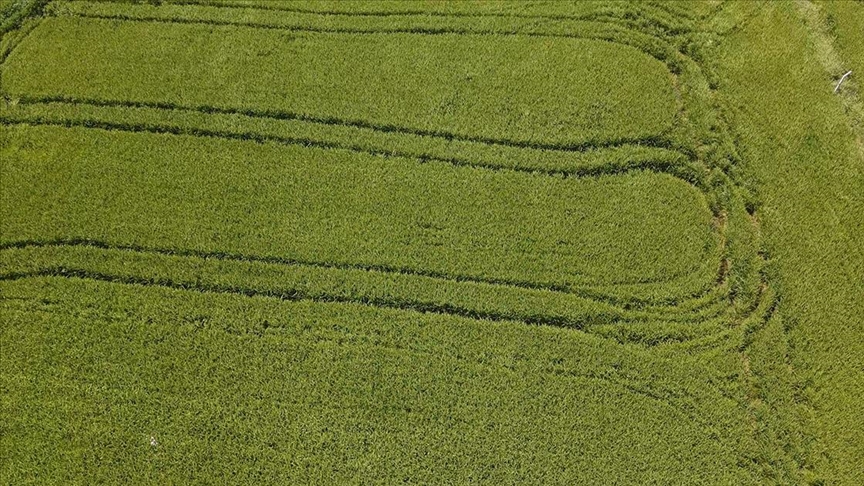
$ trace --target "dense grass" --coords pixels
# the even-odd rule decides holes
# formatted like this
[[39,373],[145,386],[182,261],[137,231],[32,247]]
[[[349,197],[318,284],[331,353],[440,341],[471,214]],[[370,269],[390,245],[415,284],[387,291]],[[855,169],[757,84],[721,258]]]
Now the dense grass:
[[182,107],[153,103],[110,102],[95,100],[17,98],[14,103],[0,107],[0,117],[8,123],[18,122],[64,126],[98,127],[120,131],[181,134],[333,149],[343,149],[375,155],[413,158],[419,163],[432,162],[491,169],[510,169],[562,177],[613,174],[638,169],[646,169],[669,173],[700,187],[705,185],[705,169],[698,164],[691,162],[686,155],[674,149],[634,144],[611,147],[595,147],[582,150],[558,150],[516,146],[383,131],[370,128],[309,121],[273,113],[226,109]]
[[2,0],[0,3],[0,39],[14,29],[19,28],[26,18],[32,16],[39,14],[44,6],[48,3],[48,0]]
[[2,182],[3,241],[49,240],[67,237],[87,237],[113,243],[237,253],[311,261],[411,269],[419,272],[469,278],[532,283],[539,286],[568,287],[593,283],[633,283],[669,280],[692,273],[717,244],[712,234],[710,211],[700,191],[669,175],[640,173],[580,179],[422,163],[409,159],[376,157],[362,153],[171,136],[58,128],[27,128],[7,132],[3,171],[16,174]]
[[[4,482],[184,482],[596,484],[738,484],[857,483],[855,295],[862,255],[855,245],[861,176],[847,112],[855,90],[833,99],[824,45],[792,5],[721,2],[278,2],[213,0],[134,3],[75,0],[17,8],[0,45],[0,345],[0,411],[0,479]],[[846,26],[835,32],[838,43],[856,43]],[[788,65],[802,66],[802,80],[786,75]]]
[[[384,130],[438,134],[458,138],[565,147],[655,138],[670,128],[678,110],[670,76],[664,65],[633,48],[588,40],[417,34],[321,34],[218,26],[137,22],[114,23],[106,20],[63,17],[47,19],[6,61],[2,89],[12,96],[65,96],[73,98],[141,101],[279,111],[305,118],[341,124],[371,126]],[[534,76],[541,67],[545,76]],[[607,62],[591,63],[601,57]]]
[[859,80],[864,78],[864,32],[861,28],[864,23],[864,7],[860,1],[836,2],[821,1],[817,4],[824,10],[825,21],[830,32],[835,36],[836,42],[835,46],[848,70],[853,70],[853,74],[859,74],[850,80]]
[[[390,478],[406,478],[411,482],[604,483],[610,476],[631,483],[680,480],[693,484],[739,483],[753,480],[744,469],[732,467],[741,444],[729,442],[747,423],[735,402],[706,386],[700,377],[713,374],[696,360],[664,359],[565,331],[445,317],[422,316],[353,305],[286,303],[271,299],[213,295],[65,279],[39,279],[3,283],[4,340],[19,343],[2,356],[4,388],[16,399],[8,401],[3,476],[12,481],[23,480],[28,466],[39,461],[38,478],[45,481],[177,481],[202,480],[316,482],[390,482]],[[35,399],[42,405],[36,409],[25,408]]]
[[[778,316],[790,337],[775,341],[789,341],[790,350],[781,354],[794,372],[794,397],[775,397],[771,400],[777,411],[768,413],[782,420],[804,420],[805,435],[780,437],[780,445],[797,454],[803,479],[814,484],[859,484],[864,478],[861,409],[863,344],[861,330],[864,272],[864,228],[860,215],[864,213],[864,154],[847,117],[840,97],[833,94],[832,73],[825,72],[810,26],[792,4],[767,3],[745,28],[728,39],[720,57],[720,69],[727,80],[721,91],[734,119],[747,172],[758,181],[765,207],[760,211],[767,248],[775,265],[772,285],[779,286],[782,299]],[[775,394],[780,390],[772,385],[765,393]],[[790,66],[796,66],[796,76],[788,76]]]

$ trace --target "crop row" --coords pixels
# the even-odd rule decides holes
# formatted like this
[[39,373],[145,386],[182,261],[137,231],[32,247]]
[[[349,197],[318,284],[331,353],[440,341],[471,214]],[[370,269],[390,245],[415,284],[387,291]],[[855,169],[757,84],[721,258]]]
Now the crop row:
[[385,131],[373,128],[342,125],[325,121],[312,121],[276,111],[232,110],[206,106],[189,107],[171,104],[48,98],[16,98],[13,102],[0,107],[0,116],[7,123],[39,123],[112,128],[121,129],[231,138],[357,151],[366,153],[419,159],[423,162],[440,162],[454,165],[486,168],[491,170],[506,169],[565,177],[580,177],[619,173],[641,169],[670,173],[695,185],[703,186],[705,177],[705,169],[689,162],[685,154],[664,147],[641,144],[628,144],[579,150],[549,150]]
[[[8,130],[4,171],[17,176],[4,179],[4,240],[47,239],[81,236],[117,242],[294,257],[307,260],[380,264],[509,281],[526,281],[556,287],[668,281],[689,275],[714,253],[717,242],[708,205],[699,190],[669,175],[647,172],[578,179],[435,164],[419,164],[353,152],[244,143],[240,141],[179,137],[46,127]],[[717,267],[707,269],[709,282]],[[80,184],[89,178],[101,184]]]
[[[617,172],[640,167],[669,172],[697,184],[705,193],[713,212],[725,219],[724,230],[736,235],[732,244],[722,243],[724,267],[717,282],[723,283],[730,274],[732,298],[743,293],[752,298],[759,283],[759,260],[743,208],[744,202],[731,181],[721,174],[708,175],[707,169],[697,167],[712,161],[683,162],[678,155],[660,148],[635,146],[586,151],[536,150],[536,146],[481,138],[459,138],[447,133],[400,130],[392,125],[337,123],[339,119],[298,116],[270,108],[221,108],[210,103],[182,105],[171,101],[114,101],[98,97],[83,99],[61,95],[35,96],[24,94],[25,105],[5,111],[4,118],[7,122],[19,121],[147,132],[183,134],[293,143],[316,147],[360,149],[378,155],[410,156],[420,159],[491,168],[504,167],[554,174],[586,175]],[[649,277],[632,282],[637,288],[624,290],[626,279],[604,285],[593,282],[595,295],[660,300],[696,295],[716,273],[715,258],[703,258],[703,262],[674,277],[679,282],[668,286],[668,275],[658,279]],[[680,75],[676,82],[685,101],[698,95],[701,89],[696,71],[683,76],[688,69],[676,68]],[[690,102],[685,105],[687,121],[692,123],[706,113],[704,103]],[[75,8],[102,8],[135,9],[139,7],[126,5],[90,5],[85,2],[75,2]],[[547,281],[541,284],[551,288],[568,287],[557,282]],[[679,146],[697,145],[692,139],[688,142],[679,136]],[[511,278],[504,281],[537,284],[532,281]],[[164,7],[139,6],[164,13]],[[158,113],[165,108],[171,108],[170,114]],[[61,11],[69,5],[61,5],[54,10]],[[236,126],[253,126],[251,131]],[[691,157],[700,157],[694,148]],[[694,124],[707,126],[704,120]],[[333,138],[347,140],[333,143]],[[694,137],[702,130],[696,127]],[[173,120],[166,125],[165,117]],[[62,238],[70,235],[53,235]]]
[[[458,44],[460,37],[469,44],[475,41],[495,45],[501,38],[513,38],[504,43],[514,44],[539,42],[552,45],[570,41],[602,40],[605,48],[615,48],[607,43],[634,48],[666,64],[675,88],[676,96],[683,104],[683,112],[676,115],[671,131],[664,132],[662,136],[673,140],[677,148],[695,156],[717,159],[711,163],[723,163],[722,158],[734,149],[729,144],[722,121],[717,120],[712,106],[709,84],[717,82],[690,57],[691,51],[699,58],[703,57],[694,46],[694,36],[711,35],[701,32],[673,35],[651,36],[640,30],[623,27],[608,21],[578,21],[545,19],[541,23],[527,17],[496,15],[477,23],[477,19],[456,17],[450,19],[426,15],[382,16],[378,26],[370,24],[376,18],[310,13],[302,15],[254,8],[242,9],[243,20],[238,20],[236,9],[164,4],[158,6],[78,1],[51,4],[47,10],[52,15],[118,21],[131,21],[216,29],[220,32],[230,32],[232,27],[240,30],[231,35],[253,35],[251,31],[270,30],[271,36],[290,39],[314,37],[354,37],[408,36],[410,43],[424,43],[431,37],[445,37]],[[586,88],[579,81],[566,88],[571,91],[564,99]],[[611,76],[603,80],[607,91],[614,89],[619,81]],[[568,56],[561,65],[572,69],[574,56]],[[267,47],[249,53],[256,56],[269,52]],[[418,58],[416,63],[424,69],[429,67]],[[478,77],[478,72],[465,72],[466,76]],[[266,64],[271,60],[265,55],[259,61]],[[615,7],[627,10],[631,7],[620,4]],[[640,77],[628,72],[626,78]],[[464,84],[465,79],[457,79],[457,84]],[[450,99],[458,106],[460,99]],[[276,8],[280,4],[267,4]],[[83,99],[96,97],[77,96]]]
[[0,275],[7,280],[45,276],[75,278],[138,285],[275,298],[282,300],[328,303],[357,303],[377,307],[458,316],[489,321],[508,321],[591,331],[594,327],[607,325],[618,328],[635,324],[652,329],[655,336],[674,329],[677,335],[664,341],[687,341],[714,335],[729,329],[728,322],[735,317],[723,298],[722,288],[692,304],[674,305],[647,305],[638,309],[626,309],[611,303],[559,292],[469,281],[461,281],[414,275],[316,265],[291,264],[224,254],[200,256],[203,252],[181,252],[114,246],[89,241],[20,245],[0,250]]
[[[183,482],[201,478],[247,480],[263,477],[294,483],[345,482],[370,474],[463,482],[482,475],[493,480],[542,481],[556,464],[556,477],[577,480],[587,471],[598,470],[637,482],[659,478],[693,478],[692,484],[753,482],[749,470],[733,466],[753,445],[747,438],[747,416],[733,396],[713,383],[719,372],[714,364],[687,354],[673,360],[565,330],[479,321],[443,315],[409,313],[350,304],[321,304],[137,286],[131,287],[76,279],[35,278],[0,282],[3,342],[15,342],[1,356],[4,387],[12,398],[3,414],[11,432],[0,440],[12,440],[0,473],[10,480],[27,477],[22,465],[38,463],[39,477],[59,480],[70,477],[117,482],[123,478],[149,476],[150,461],[159,461],[158,476]],[[100,454],[66,452],[62,431],[69,430]],[[489,467],[502,461],[520,466],[517,475]],[[37,396],[57,401],[30,407]],[[565,454],[568,467],[560,467],[560,454]],[[104,460],[119,466],[106,469]],[[149,446],[153,435],[159,446]]]
[[[3,91],[10,96],[62,96],[75,98],[168,103],[288,111],[315,119],[337,119],[353,125],[365,124],[387,130],[473,140],[536,145],[542,147],[578,147],[593,143],[635,141],[660,135],[672,128],[678,105],[669,75],[663,64],[631,48],[588,40],[558,39],[554,43],[538,38],[395,34],[353,35],[290,34],[255,29],[214,31],[208,26],[122,22],[118,27],[107,21],[67,17],[45,19],[4,63]],[[541,78],[534,75],[538,68],[546,73]]]

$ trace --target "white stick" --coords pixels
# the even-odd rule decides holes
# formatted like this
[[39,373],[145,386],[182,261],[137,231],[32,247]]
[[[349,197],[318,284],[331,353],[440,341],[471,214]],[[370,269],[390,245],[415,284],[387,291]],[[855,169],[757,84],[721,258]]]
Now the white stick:
[[844,80],[853,72],[850,70],[841,77],[839,81],[834,90],[834,93],[836,93],[839,89]]

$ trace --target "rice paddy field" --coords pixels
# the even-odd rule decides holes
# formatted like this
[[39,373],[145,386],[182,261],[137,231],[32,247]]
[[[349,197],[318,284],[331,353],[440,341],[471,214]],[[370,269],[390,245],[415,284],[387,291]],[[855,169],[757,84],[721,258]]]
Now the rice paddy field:
[[175,0],[148,1],[0,0],[0,482],[7,484],[178,483],[283,484],[864,484],[864,108],[858,91],[864,68],[864,3],[857,1],[534,2]]

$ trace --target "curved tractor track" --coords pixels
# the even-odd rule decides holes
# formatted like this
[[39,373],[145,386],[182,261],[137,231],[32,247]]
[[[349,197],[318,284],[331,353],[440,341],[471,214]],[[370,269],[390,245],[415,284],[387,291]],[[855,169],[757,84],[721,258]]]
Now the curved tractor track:
[[[526,271],[479,265],[465,268],[393,255],[329,258],[241,242],[220,246],[193,240],[166,244],[154,226],[152,235],[126,239],[97,226],[67,231],[5,230],[0,243],[0,282],[61,280],[116,284],[155,291],[186,291],[284,301],[361,306],[423,314],[425,318],[488,321],[490,326],[540,325],[592,339],[631,357],[644,352],[662,364],[671,353],[725,355],[746,361],[752,337],[772,319],[778,302],[767,278],[754,204],[735,171],[738,159],[733,140],[716,106],[712,85],[702,65],[690,55],[691,41],[704,34],[696,26],[722,10],[722,1],[704,14],[688,13],[664,2],[600,8],[575,14],[445,11],[401,9],[358,12],[224,1],[173,1],[155,5],[76,1],[48,3],[38,16],[26,20],[0,43],[0,122],[5,136],[27,150],[56,133],[102,137],[157,137],[280,150],[365,157],[370,167],[382,164],[408,172],[433,165],[443,170],[466,170],[480,181],[500,177],[560,184],[606,183],[617,178],[658,177],[681,190],[698,193],[697,204],[707,208],[709,230],[695,262],[674,272],[655,269],[652,275],[630,275],[624,270],[612,279],[586,265],[557,274],[546,272],[542,254],[525,254],[540,262]],[[101,85],[27,84],[25,76],[39,77],[42,67],[25,56],[45,55],[37,41],[54,23],[81,29],[96,26],[108,32],[151,26],[249,33],[265,32],[299,38],[361,36],[473,39],[523,38],[594,43],[662,63],[675,109],[671,116],[638,136],[563,134],[522,134],[515,130],[499,136],[454,114],[456,127],[420,118],[413,124],[324,110],[314,113],[291,105],[239,99],[195,99],[165,92],[147,96],[122,96]],[[704,417],[702,401],[725,400],[747,410],[758,400],[713,375],[698,393],[666,382],[646,386],[631,377],[645,370],[616,362],[600,373],[546,365],[546,374],[604,381],[671,408],[694,423],[718,448],[727,451],[736,440],[718,424],[730,417]],[[424,237],[433,242],[442,229],[423,221]],[[1,200],[0,210],[14,212],[12,201]],[[41,135],[26,139],[27,129]]]
[[[615,12],[588,12],[580,16],[442,12],[323,12],[270,5],[261,7],[263,11],[302,16],[310,25],[296,25],[297,19],[270,15],[264,23],[224,21],[218,18],[222,10],[242,9],[255,13],[259,7],[229,3],[200,6],[189,2],[161,7],[102,4],[77,2],[50,4],[44,15],[71,18],[135,22],[192,23],[223,27],[354,34],[387,33],[483,35],[524,35],[608,40],[608,29],[621,29],[628,34],[614,41],[636,48],[665,63],[672,76],[681,105],[669,132],[636,139],[589,141],[566,145],[487,138],[331,117],[322,117],[281,110],[181,104],[165,101],[99,99],[65,95],[7,94],[7,106],[1,116],[4,123],[72,127],[240,140],[362,152],[378,156],[397,157],[485,169],[545,174],[552,177],[595,177],[643,170],[672,174],[699,189],[714,205],[718,247],[707,246],[701,267],[720,269],[687,294],[668,298],[640,297],[638,291],[618,295],[609,289],[647,285],[656,287],[692,276],[685,274],[659,279],[620,280],[610,284],[582,284],[577,286],[445,273],[432,270],[389,265],[305,260],[272,256],[141,245],[78,237],[3,242],[4,250],[73,247],[201,258],[302,266],[323,269],[359,270],[422,278],[448,285],[500,286],[527,291],[559,293],[579,301],[590,300],[604,309],[589,318],[579,312],[579,318],[543,315],[543,311],[494,313],[454,306],[449,312],[488,319],[503,318],[582,329],[587,323],[639,321],[650,317],[662,321],[680,309],[694,321],[724,315],[720,304],[730,298],[729,269],[726,230],[729,210],[717,201],[717,170],[698,155],[700,120],[694,120],[692,106],[709,103],[699,91],[706,84],[697,65],[671,45],[663,46],[660,38],[633,30],[633,26],[614,22]],[[488,17],[511,21],[590,22],[599,32],[557,33],[558,25],[540,27],[535,23],[513,31],[464,28],[427,29],[421,24],[437,17],[473,22]],[[406,27],[381,30],[362,27],[348,28],[313,23],[334,18],[351,21],[397,16],[406,22]],[[422,300],[376,299],[361,295],[350,298],[366,303],[447,312],[447,303],[433,304]],[[191,114],[199,119],[226,117],[235,122],[230,129],[211,130],[204,126],[171,120],[176,114]],[[68,269],[60,265],[35,272],[41,274],[87,273],[86,268]],[[422,142],[413,150],[399,149],[399,141],[407,136]],[[721,188],[735,187],[730,177],[721,175]],[[4,52],[6,61],[25,35]],[[326,294],[316,298],[340,300],[346,297]],[[300,295],[299,290],[288,288],[281,295]],[[260,120],[269,124],[264,131],[254,125]],[[308,136],[295,126],[313,127]],[[6,277],[28,274],[10,269]],[[693,274],[706,275],[705,271],[694,267]],[[242,121],[255,128],[244,131]],[[565,161],[575,153],[582,158]],[[32,35],[35,25],[24,32]]]

